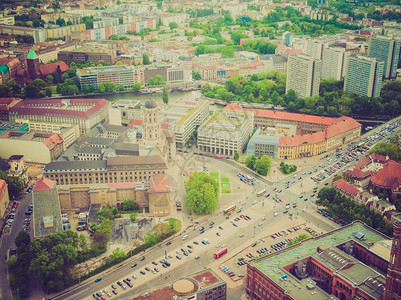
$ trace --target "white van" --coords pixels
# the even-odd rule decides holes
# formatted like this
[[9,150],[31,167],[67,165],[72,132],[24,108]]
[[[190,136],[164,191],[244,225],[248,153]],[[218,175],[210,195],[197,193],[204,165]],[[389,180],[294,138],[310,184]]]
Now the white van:
[[182,240],[184,240],[188,239],[188,235],[184,235],[182,238]]

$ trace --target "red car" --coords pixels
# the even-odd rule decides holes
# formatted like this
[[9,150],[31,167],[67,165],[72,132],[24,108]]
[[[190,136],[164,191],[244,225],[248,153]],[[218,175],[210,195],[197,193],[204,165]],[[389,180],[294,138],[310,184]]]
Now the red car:
[[276,191],[277,190],[276,186],[273,190],[274,191]]
[[241,218],[245,218],[244,217],[243,213],[242,215],[240,215]]

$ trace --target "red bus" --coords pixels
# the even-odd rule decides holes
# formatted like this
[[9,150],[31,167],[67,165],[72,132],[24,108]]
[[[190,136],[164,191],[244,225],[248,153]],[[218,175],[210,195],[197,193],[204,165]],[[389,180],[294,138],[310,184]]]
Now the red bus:
[[222,256],[227,253],[227,248],[225,247],[223,248],[222,248],[214,253],[214,258],[217,259],[221,257]]
[[235,212],[236,206],[237,205],[231,205],[231,206],[227,208],[223,211],[224,215],[231,214],[234,210]]

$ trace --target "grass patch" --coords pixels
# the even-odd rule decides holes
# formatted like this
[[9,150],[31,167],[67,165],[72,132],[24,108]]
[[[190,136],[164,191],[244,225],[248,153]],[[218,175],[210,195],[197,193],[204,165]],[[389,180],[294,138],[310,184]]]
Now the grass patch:
[[172,218],[169,218],[165,220],[168,221],[170,226],[174,231],[176,233],[181,230],[182,226],[182,224],[180,220]]
[[221,178],[221,185],[222,193],[230,193],[231,191],[229,180],[229,178]]
[[215,172],[211,172],[210,175],[210,177],[214,179],[218,185],[219,183],[219,173]]

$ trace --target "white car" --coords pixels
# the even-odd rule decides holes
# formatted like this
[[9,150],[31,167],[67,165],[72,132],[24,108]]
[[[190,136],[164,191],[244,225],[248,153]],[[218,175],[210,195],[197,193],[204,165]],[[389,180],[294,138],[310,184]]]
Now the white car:
[[274,212],[274,216],[277,216],[278,215],[278,211],[276,209]]
[[257,204],[257,200],[256,200],[252,202],[253,205]]

